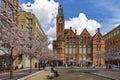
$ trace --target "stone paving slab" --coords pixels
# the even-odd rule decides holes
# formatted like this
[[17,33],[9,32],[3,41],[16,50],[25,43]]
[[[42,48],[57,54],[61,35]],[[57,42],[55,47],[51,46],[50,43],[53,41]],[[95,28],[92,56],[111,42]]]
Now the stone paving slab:
[[47,78],[47,76],[50,72],[50,68],[45,68],[44,70],[37,72],[33,74],[27,76],[20,79],[17,80],[46,80]]
[[61,71],[63,70],[59,71],[60,76],[53,79],[54,80],[110,80],[108,79],[94,75],[88,73],[74,72],[70,72],[67,70]]
[[25,79],[26,80],[46,80],[47,79],[47,75],[51,72],[49,71],[44,71],[40,72],[32,77]]
[[100,72],[100,74],[107,76],[116,80],[120,80],[120,71],[115,72],[117,71],[115,71],[103,70],[98,71]]
[[[93,73],[88,73],[77,71],[69,72],[69,69],[61,68],[57,68],[58,72],[60,75],[59,77],[55,77],[55,78],[51,80],[89,80],[87,79],[92,80],[120,80],[120,72],[112,71],[97,69],[100,71],[96,71],[96,74],[93,70]],[[32,76],[30,76],[25,79],[22,80],[48,80],[47,77],[48,74],[49,76],[50,70],[42,70],[44,71],[40,71]]]

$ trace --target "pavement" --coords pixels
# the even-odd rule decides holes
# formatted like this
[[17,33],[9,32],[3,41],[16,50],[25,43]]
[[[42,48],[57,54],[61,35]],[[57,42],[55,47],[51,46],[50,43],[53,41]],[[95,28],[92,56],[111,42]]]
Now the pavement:
[[99,74],[101,75],[101,74],[105,77],[111,78],[111,80],[120,80],[120,71],[112,70],[99,70]]
[[[13,72],[13,76],[14,80],[16,80],[22,77],[24,77],[32,74],[38,72],[38,69],[32,69],[32,73],[29,73],[29,69],[19,69],[21,70],[17,70]],[[9,80],[10,74],[10,72],[5,72],[0,74],[0,79],[3,80]]]
[[35,75],[31,77],[29,77],[25,79],[19,79],[22,80],[47,80],[47,75],[49,75],[50,71],[41,71]]
[[[60,67],[62,68],[59,67],[55,69],[59,70],[58,71],[60,75],[59,77],[52,79],[53,80],[79,80],[81,78],[83,80],[89,80],[87,79],[92,80],[120,80],[120,71],[116,70],[118,71],[114,70],[107,70],[103,68],[100,68],[96,69],[100,71],[94,71],[91,73],[81,72],[78,70],[84,69],[88,69],[86,68],[77,68],[76,67],[75,72],[71,72],[67,71],[71,68]],[[47,79],[47,75],[49,75],[50,71],[50,67],[48,67],[43,70],[34,72],[34,73],[26,75],[27,76],[23,75],[25,76],[20,76],[20,78],[18,79],[14,79],[17,80],[49,80]],[[27,74],[24,72],[22,72],[22,74]],[[4,80],[9,80],[7,79],[1,79]],[[85,76],[90,76],[88,77]],[[0,75],[1,77],[1,73]]]
[[48,76],[50,72],[50,68],[48,67],[43,70],[30,75],[24,77],[17,80],[47,80],[47,74]]
[[[78,79],[85,80],[89,80],[87,79],[92,80],[120,80],[120,71],[117,69],[113,70],[115,69],[109,70],[104,69],[106,68],[95,68],[95,72],[93,68],[89,69],[91,68],[82,68],[78,67],[68,68],[64,69],[66,68],[62,67],[60,68],[58,68],[58,69],[60,73],[60,77],[59,77],[53,80],[80,80]],[[71,69],[75,71],[65,71],[67,70],[71,70]],[[70,77],[65,77],[65,76],[69,76]],[[88,76],[90,77],[85,77]],[[65,78],[62,78],[63,77]]]
[[[60,76],[53,79],[51,80],[77,80],[81,79],[82,80],[89,80],[87,79],[92,80],[120,80],[120,72],[118,71],[114,71],[103,69],[96,69],[100,71],[95,72],[94,70],[92,73],[87,72],[89,73],[84,72],[80,72],[76,70],[75,72],[71,72],[67,71],[70,69],[68,68],[63,67],[61,68],[57,68],[58,72],[59,72]],[[30,76],[30,75],[26,77],[23,78],[25,79],[19,79],[22,80],[48,80],[46,76],[50,73],[50,69],[46,70],[43,70],[36,73]],[[81,69],[82,70],[81,68],[75,68],[79,70]],[[90,77],[85,77],[88,76]],[[84,69],[86,69],[85,67]]]

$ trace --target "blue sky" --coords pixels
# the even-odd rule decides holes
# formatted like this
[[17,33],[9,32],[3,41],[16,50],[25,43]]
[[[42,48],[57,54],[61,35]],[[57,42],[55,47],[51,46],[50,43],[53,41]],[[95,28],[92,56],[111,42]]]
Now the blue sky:
[[[103,32],[107,32],[114,27],[115,24],[120,24],[120,21],[113,22],[115,21],[108,23],[110,22],[106,22],[113,19],[117,19],[118,15],[119,17],[119,21],[120,19],[119,13],[120,11],[120,0],[54,0],[57,1],[64,7],[64,10],[65,18],[68,19],[71,17],[78,16],[80,12],[81,13],[85,13],[87,17],[87,18],[96,20],[97,21],[100,23],[101,23],[102,32],[105,33]],[[106,30],[105,28],[106,26]],[[117,9],[119,10],[116,10]]]
[[[20,0],[20,5],[26,6],[24,5],[29,2],[33,5],[32,8],[34,13],[35,13],[42,25],[50,40],[55,38],[55,34],[53,32],[55,28],[55,18],[57,14],[57,9],[60,4],[63,6],[64,10],[65,22],[66,28],[68,28],[68,26],[72,26],[74,30],[75,28],[77,29],[82,27],[87,27],[89,32],[95,32],[98,27],[100,27],[103,34],[109,31],[115,27],[115,25],[120,24],[120,15],[119,17],[120,9],[120,0],[33,0]],[[40,16],[42,15],[43,17]],[[81,31],[77,31],[79,32]]]

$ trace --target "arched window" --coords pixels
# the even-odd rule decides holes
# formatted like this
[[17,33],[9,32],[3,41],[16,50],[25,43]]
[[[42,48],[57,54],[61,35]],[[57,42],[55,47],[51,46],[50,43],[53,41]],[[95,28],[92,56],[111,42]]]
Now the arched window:
[[101,38],[98,37],[96,41],[98,42],[96,43],[101,43]]

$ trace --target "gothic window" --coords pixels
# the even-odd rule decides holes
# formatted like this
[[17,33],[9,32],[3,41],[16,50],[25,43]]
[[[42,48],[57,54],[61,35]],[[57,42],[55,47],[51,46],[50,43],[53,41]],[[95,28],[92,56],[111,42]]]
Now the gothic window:
[[76,47],[73,47],[73,54],[76,54]]
[[88,48],[88,54],[92,53],[91,52],[91,48]]
[[72,54],[72,47],[69,47],[69,53]]
[[87,50],[86,52],[86,47],[83,48],[83,53],[86,54]]
[[68,54],[68,47],[65,48],[65,53]]
[[76,62],[76,58],[75,57],[73,58],[74,62]]
[[60,32],[60,23],[58,23],[58,32]]
[[84,62],[86,59],[86,57],[84,57],[83,60]]
[[82,47],[79,48],[79,53],[82,54]]
[[91,40],[89,36],[87,39],[87,44],[90,45],[91,44]]
[[59,27],[60,29],[60,33],[61,31],[61,22]]
[[73,62],[73,58],[71,56],[69,61],[72,62]]
[[70,37],[69,40],[69,44],[72,44],[72,37]]
[[66,63],[69,62],[69,59],[70,58],[66,57]]
[[101,43],[101,38],[97,38],[96,42],[97,40],[97,43]]
[[86,44],[86,37],[84,37],[83,40],[83,44]]
[[84,43],[83,42],[83,38],[81,36],[80,40],[80,44]]
[[69,42],[69,38],[67,36],[66,41],[67,45]]

